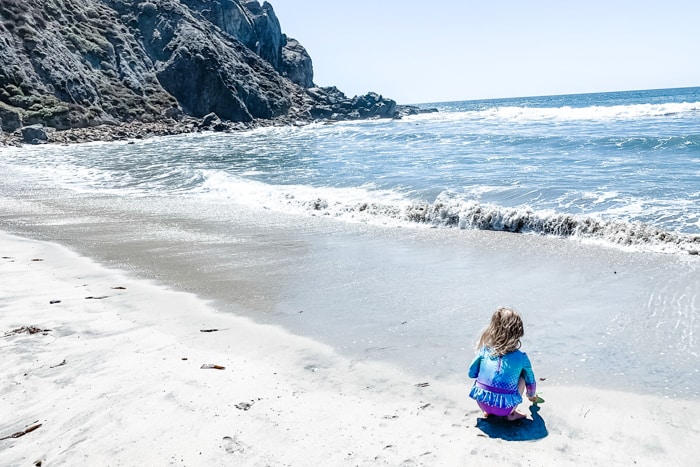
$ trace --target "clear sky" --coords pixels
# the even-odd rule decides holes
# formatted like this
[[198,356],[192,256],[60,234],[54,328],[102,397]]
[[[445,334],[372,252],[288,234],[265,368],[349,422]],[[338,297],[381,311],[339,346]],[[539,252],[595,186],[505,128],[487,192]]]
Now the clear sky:
[[402,104],[477,99],[696,86],[700,86],[700,0],[694,0],[555,0],[444,0],[440,1],[382,0],[268,0],[274,8],[284,33],[298,40],[313,58],[315,84],[322,86],[335,85],[349,96],[375,91]]

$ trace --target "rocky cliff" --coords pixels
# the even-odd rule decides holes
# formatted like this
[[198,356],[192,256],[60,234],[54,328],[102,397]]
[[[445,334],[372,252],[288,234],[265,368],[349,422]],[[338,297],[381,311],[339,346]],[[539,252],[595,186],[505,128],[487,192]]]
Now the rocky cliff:
[[26,125],[40,124],[60,130],[130,122],[165,122],[204,117],[213,113],[223,122],[289,121],[296,120],[396,117],[399,111],[394,101],[372,93],[351,99],[335,88],[314,87],[312,60],[299,42],[284,35],[271,4],[248,0],[1,0],[0,5],[0,126],[4,132],[13,132]]

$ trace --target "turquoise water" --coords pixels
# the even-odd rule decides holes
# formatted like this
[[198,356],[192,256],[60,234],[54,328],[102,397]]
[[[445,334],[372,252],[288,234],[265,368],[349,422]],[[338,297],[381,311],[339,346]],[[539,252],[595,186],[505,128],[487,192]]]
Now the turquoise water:
[[186,135],[126,142],[0,149],[0,230],[62,243],[90,257],[214,301],[223,310],[245,314],[327,343],[352,358],[383,358],[428,377],[463,378],[476,336],[496,306],[512,305],[526,316],[526,343],[537,373],[551,384],[591,384],[641,392],[660,390],[671,397],[699,397],[700,259],[700,222],[700,88],[426,104],[440,111],[401,119],[257,129],[239,133]]

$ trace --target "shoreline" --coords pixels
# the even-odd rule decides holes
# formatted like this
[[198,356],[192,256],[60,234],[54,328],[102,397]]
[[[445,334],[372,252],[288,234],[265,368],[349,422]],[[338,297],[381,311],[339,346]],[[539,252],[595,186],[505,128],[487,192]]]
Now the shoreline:
[[[276,327],[219,311],[195,296],[107,269],[56,244],[20,238],[0,232],[3,348],[2,372],[10,383],[2,390],[1,438],[41,425],[25,434],[0,440],[0,464],[23,465],[41,460],[46,465],[98,464],[253,465],[423,465],[502,464],[565,465],[583,463],[613,465],[693,465],[697,460],[693,448],[700,430],[700,402],[587,388],[539,384],[546,403],[533,412],[521,405],[529,420],[517,425],[481,420],[478,408],[467,396],[468,382],[461,384],[420,380],[399,368],[371,360],[351,361],[327,346]],[[20,329],[33,327],[41,331],[31,334]],[[200,368],[204,365],[220,365],[224,369]]]
[[[437,112],[434,108],[423,109],[416,105],[397,105],[397,116],[391,117],[372,116],[358,119],[341,115],[334,118],[307,118],[303,116],[291,114],[269,119],[258,118],[248,122],[241,122],[222,120],[214,113],[199,118],[183,114],[171,119],[146,121],[137,120],[129,122],[113,121],[91,126],[62,129],[37,124],[24,126],[12,132],[5,132],[0,129],[0,147],[21,147],[25,145],[55,144],[68,145],[95,142],[131,141],[163,136],[171,136],[210,131],[228,133],[267,127],[296,127],[317,123],[330,124],[352,120],[400,119],[412,115]],[[37,128],[26,136],[22,132],[28,128]]]
[[248,123],[242,122],[223,122],[215,116],[199,119],[192,117],[184,116],[178,120],[146,122],[142,121],[106,123],[82,128],[73,128],[60,130],[50,127],[41,127],[47,139],[33,143],[25,141],[21,129],[8,133],[0,131],[0,147],[21,147],[26,145],[49,144],[69,145],[96,142],[111,142],[139,140],[163,136],[171,136],[209,131],[225,132],[242,131],[268,126],[293,126],[301,124],[308,124],[313,122],[299,122],[284,118],[273,120],[257,120]]

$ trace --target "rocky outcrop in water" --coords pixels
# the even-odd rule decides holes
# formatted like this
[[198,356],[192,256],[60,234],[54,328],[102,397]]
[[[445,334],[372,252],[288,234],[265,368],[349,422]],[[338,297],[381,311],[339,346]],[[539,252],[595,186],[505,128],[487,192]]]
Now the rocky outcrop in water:
[[147,123],[178,121],[185,117],[201,118],[213,113],[226,125],[237,122],[251,123],[278,120],[283,123],[321,119],[337,120],[397,117],[401,113],[395,102],[373,93],[349,99],[336,88],[315,88],[311,58],[299,42],[284,35],[270,3],[250,0],[1,0],[0,7],[0,126],[4,132],[17,132],[24,126],[39,124],[61,130],[136,122]]

